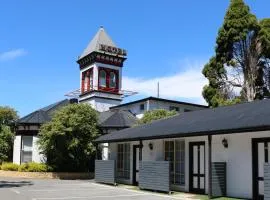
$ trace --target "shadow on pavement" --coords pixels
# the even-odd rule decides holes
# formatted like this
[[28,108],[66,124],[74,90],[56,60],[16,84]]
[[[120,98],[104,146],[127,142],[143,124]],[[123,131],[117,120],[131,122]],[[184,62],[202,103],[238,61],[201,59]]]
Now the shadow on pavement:
[[29,186],[34,184],[30,181],[0,181],[0,188],[7,188],[18,187]]

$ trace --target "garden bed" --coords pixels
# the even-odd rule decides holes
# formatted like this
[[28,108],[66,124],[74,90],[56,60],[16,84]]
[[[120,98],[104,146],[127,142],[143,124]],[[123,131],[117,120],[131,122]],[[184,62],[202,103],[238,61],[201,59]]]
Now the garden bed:
[[78,179],[93,179],[94,177],[94,173],[89,172],[89,173],[82,172],[84,173],[76,172],[28,172],[10,171],[6,171],[0,170],[0,177],[9,177],[24,178],[28,178],[47,179],[65,179],[69,180]]

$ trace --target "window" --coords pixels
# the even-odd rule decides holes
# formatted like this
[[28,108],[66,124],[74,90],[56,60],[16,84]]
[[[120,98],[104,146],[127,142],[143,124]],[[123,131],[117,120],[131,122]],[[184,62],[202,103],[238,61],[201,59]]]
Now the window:
[[87,77],[87,73],[85,73],[84,82],[84,92],[87,92],[88,90],[89,78]]
[[126,179],[130,179],[130,144],[126,143],[124,144],[118,144],[117,149],[117,177],[120,178]]
[[93,90],[93,71],[90,72],[89,82],[90,86],[90,90]]
[[140,110],[144,110],[144,104],[140,104]]
[[179,185],[184,185],[185,183],[185,142],[180,140],[174,140],[170,141],[165,141],[165,153],[164,151],[165,158],[163,158],[167,161],[170,161],[170,165],[171,179],[172,184]]
[[33,136],[22,136],[21,151],[21,163],[33,162],[32,161],[32,152],[33,140]]
[[111,88],[116,88],[116,74],[114,72],[110,72],[109,86]]
[[100,70],[99,75],[99,86],[104,87],[106,87],[106,72],[104,70]]
[[189,112],[193,110],[188,109],[184,109],[184,112]]
[[170,111],[174,111],[172,110],[179,112],[179,107],[174,106],[170,106],[169,109]]

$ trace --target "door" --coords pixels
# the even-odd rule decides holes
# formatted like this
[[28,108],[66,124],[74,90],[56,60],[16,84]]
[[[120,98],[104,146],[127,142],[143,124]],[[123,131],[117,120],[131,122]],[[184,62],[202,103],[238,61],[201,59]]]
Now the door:
[[253,176],[253,199],[264,199],[264,163],[268,163],[270,159],[269,157],[270,155],[270,138],[259,138],[255,139],[252,139],[252,156]]
[[198,193],[203,194],[205,193],[205,142],[192,142],[190,143],[189,144],[189,163],[190,167],[189,174],[189,184],[190,192]]
[[139,177],[139,145],[133,145],[133,185],[138,185]]

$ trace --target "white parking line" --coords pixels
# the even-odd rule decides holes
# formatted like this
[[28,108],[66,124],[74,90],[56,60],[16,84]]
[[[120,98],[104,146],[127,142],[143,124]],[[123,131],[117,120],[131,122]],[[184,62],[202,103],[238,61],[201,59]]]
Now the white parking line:
[[9,190],[17,194],[21,194],[19,193],[21,192],[15,189],[12,188]]
[[[67,191],[87,191],[96,190],[96,188],[79,188],[75,189],[39,189],[25,190],[23,191],[34,192],[52,192]],[[100,188],[97,190],[115,190],[115,188]]]
[[84,197],[58,197],[38,198],[39,197],[35,198],[32,198],[32,200],[64,200],[69,199],[67,200],[74,199],[89,199],[104,198],[122,197],[128,197],[143,196],[148,196],[145,194],[133,194],[131,195],[113,195],[113,196],[111,195],[107,196],[109,195],[104,196],[106,195],[102,196]]

